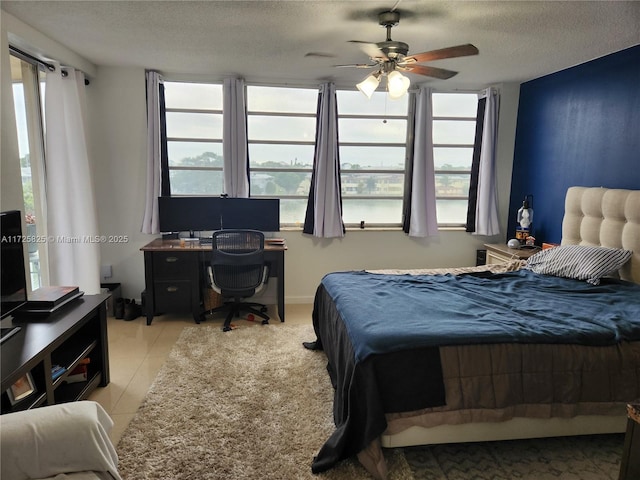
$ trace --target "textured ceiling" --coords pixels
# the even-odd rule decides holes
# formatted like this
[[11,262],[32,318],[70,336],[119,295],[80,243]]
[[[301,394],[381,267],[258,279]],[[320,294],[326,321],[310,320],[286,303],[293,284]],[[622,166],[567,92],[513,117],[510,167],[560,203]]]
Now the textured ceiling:
[[[135,66],[158,70],[165,74],[186,74],[201,78],[219,79],[225,76],[240,75],[250,82],[314,85],[330,79],[340,86],[353,85],[368,73],[364,70],[333,67],[337,64],[367,62],[367,56],[348,40],[383,41],[387,32],[377,23],[377,14],[396,5],[401,14],[400,24],[392,29],[392,39],[410,44],[409,54],[471,42],[481,50],[479,56],[435,61],[428,65],[459,71],[459,75],[449,80],[435,80],[416,75],[409,75],[413,83],[427,82],[441,88],[479,87],[495,83],[530,80],[640,43],[640,2],[606,1],[419,1],[415,0],[363,1],[17,1],[2,0],[2,9],[98,66]],[[304,57],[307,52],[332,53],[335,57]]]

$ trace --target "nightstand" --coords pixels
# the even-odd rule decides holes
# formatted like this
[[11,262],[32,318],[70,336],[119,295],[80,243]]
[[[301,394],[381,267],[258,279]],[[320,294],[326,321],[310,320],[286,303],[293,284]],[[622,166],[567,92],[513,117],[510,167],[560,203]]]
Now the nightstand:
[[508,262],[514,260],[525,260],[541,250],[538,246],[532,249],[526,248],[516,249],[510,248],[505,244],[484,244],[487,250],[486,259],[486,264],[492,264]]
[[640,404],[631,404],[627,405],[628,421],[623,453],[621,461],[621,467],[619,476],[619,480],[630,480],[640,478],[640,444]]

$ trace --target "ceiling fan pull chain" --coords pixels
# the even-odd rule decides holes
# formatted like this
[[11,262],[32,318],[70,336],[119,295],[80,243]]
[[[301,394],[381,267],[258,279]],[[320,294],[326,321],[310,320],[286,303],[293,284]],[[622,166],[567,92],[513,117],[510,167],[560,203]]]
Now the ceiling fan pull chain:
[[387,105],[388,97],[389,96],[385,95],[384,100],[384,113],[383,124],[387,124]]

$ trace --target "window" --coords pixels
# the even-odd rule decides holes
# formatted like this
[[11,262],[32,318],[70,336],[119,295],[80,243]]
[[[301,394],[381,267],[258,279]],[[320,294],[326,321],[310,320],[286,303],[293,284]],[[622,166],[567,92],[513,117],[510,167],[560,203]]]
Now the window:
[[222,138],[222,113],[223,109],[221,84],[207,84],[176,82],[164,82],[165,94],[167,145],[170,191],[171,195],[220,195],[224,189]]
[[386,91],[375,92],[369,100],[358,91],[338,90],[337,94],[339,122],[339,143],[343,205],[343,220],[346,226],[360,225],[363,220],[366,225],[387,225],[400,226],[402,217],[402,207],[404,186],[407,127],[408,96],[395,100],[389,100]]
[[318,90],[314,89],[255,86],[247,86],[248,132],[251,196],[256,197],[280,198],[280,220],[282,225],[301,226],[304,222],[313,166]]
[[44,87],[45,74],[38,65],[11,53],[10,59],[15,116],[16,120],[24,205],[23,212],[25,216],[26,229],[25,234],[29,258],[30,280],[31,288],[36,289],[48,283],[46,271],[46,251],[44,242],[36,241],[40,238],[46,238],[45,199],[44,139],[43,123]]
[[433,134],[437,216],[439,226],[457,226],[464,225],[466,221],[468,198],[476,123],[478,97],[476,93],[432,93],[433,115]]
[[[409,96],[390,101],[385,91],[375,92],[369,100],[356,90],[337,90],[343,214],[344,225],[395,226],[401,226],[404,189]],[[247,85],[247,117],[251,197],[280,198],[282,226],[301,226],[304,220],[310,187],[313,163],[318,92],[316,88],[303,88]],[[224,188],[222,141],[222,85],[178,82],[165,82],[166,127],[171,195],[220,195]],[[433,93],[433,136],[438,223],[442,226],[460,226],[465,224],[467,208],[477,109],[477,93]]]

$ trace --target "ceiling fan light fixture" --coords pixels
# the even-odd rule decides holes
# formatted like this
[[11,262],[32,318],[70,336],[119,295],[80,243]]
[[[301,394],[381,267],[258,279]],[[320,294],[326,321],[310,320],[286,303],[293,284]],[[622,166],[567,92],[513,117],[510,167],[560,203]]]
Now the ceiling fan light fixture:
[[376,72],[369,75],[361,82],[356,85],[356,86],[369,100],[379,85],[381,76],[380,72]]
[[387,88],[389,95],[390,99],[398,99],[406,94],[410,86],[410,82],[409,78],[403,75],[398,71],[394,70],[387,75]]

